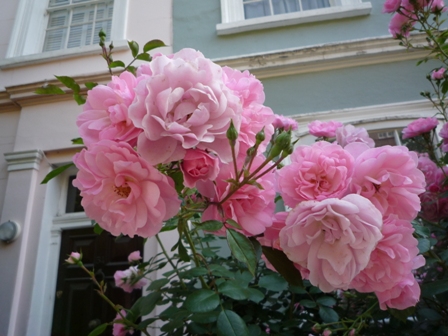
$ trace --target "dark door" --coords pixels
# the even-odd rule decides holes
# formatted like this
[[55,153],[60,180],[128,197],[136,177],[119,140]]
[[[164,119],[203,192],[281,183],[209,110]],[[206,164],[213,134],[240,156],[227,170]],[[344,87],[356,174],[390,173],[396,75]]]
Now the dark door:
[[[131,293],[126,293],[120,288],[116,288],[113,276],[116,270],[123,270],[129,267],[127,257],[131,252],[139,250],[143,256],[143,238],[135,238],[123,237],[117,238],[104,231],[101,235],[94,234],[93,228],[83,228],[62,231],[62,235],[55,303],[53,317],[52,336],[87,336],[94,328],[103,323],[112,321],[117,313],[99,296],[93,283],[86,273],[79,266],[66,264],[64,260],[73,251],[82,252],[84,265],[90,270],[94,270],[98,281],[104,280],[107,284],[106,294],[114,303],[119,304],[126,308],[130,308],[135,301],[141,296],[141,290],[135,290]],[[112,335],[110,326],[104,335]]]

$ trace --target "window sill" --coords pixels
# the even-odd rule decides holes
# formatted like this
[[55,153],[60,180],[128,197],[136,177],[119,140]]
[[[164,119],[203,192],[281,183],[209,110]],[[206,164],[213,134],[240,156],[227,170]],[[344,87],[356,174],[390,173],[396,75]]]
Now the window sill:
[[242,21],[232,22],[217,24],[216,28],[218,35],[229,35],[249,31],[280,27],[315,22],[339,19],[358,16],[369,15],[372,8],[370,1],[358,4],[334,7],[298,12],[268,16],[244,20]]
[[[65,59],[76,58],[82,56],[97,55],[100,49],[98,45],[91,45],[82,47],[59,50],[28,55],[20,56],[13,57],[0,60],[0,69],[9,69],[32,65]],[[118,51],[128,49],[128,44],[126,40],[122,40],[114,42],[114,50]]]

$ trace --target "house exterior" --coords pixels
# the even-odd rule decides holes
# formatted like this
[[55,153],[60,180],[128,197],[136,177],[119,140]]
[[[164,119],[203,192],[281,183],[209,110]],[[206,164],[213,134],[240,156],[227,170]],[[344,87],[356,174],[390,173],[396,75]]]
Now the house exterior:
[[[407,52],[388,34],[387,27],[391,16],[381,13],[383,1],[341,0],[131,0],[22,0],[5,2],[0,13],[0,173],[0,224],[11,220],[21,225],[21,233],[15,242],[0,245],[0,336],[51,335],[55,301],[59,294],[57,290],[58,262],[63,244],[63,232],[89,227],[91,223],[83,213],[66,213],[70,170],[45,185],[40,184],[46,174],[54,168],[68,163],[80,147],[71,145],[71,139],[78,137],[75,121],[80,109],[69,94],[55,96],[37,95],[33,92],[42,85],[58,83],[52,75],[72,76],[80,82],[106,82],[110,77],[95,41],[97,26],[105,29],[115,44],[115,59],[130,61],[126,40],[135,40],[141,45],[152,39],[160,39],[170,46],[159,50],[167,54],[187,47],[197,49],[219,64],[250,71],[263,81],[266,94],[266,104],[276,113],[296,118],[299,122],[300,143],[310,143],[315,140],[307,134],[307,123],[315,119],[339,121],[361,125],[381,137],[399,141],[398,130],[417,117],[432,116],[434,112],[430,105],[421,99],[419,92],[427,88],[423,76],[435,66],[430,64],[415,66],[416,61],[424,55],[420,52]],[[156,243],[149,241],[145,246],[144,255],[149,256],[158,252]]]

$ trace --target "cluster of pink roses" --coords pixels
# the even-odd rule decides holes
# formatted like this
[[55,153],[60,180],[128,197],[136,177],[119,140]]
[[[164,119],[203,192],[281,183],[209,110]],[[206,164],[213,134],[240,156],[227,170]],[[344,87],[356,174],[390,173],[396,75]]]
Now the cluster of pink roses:
[[[219,66],[192,49],[184,49],[170,56],[157,54],[149,64],[140,66],[136,76],[125,72],[106,85],[99,85],[89,91],[87,101],[77,123],[86,147],[73,158],[79,172],[73,184],[81,190],[82,204],[87,215],[112,234],[149,237],[158,233],[164,222],[178,213],[182,204],[169,171],[182,172],[183,186],[197,190],[194,200],[203,203],[202,220],[236,221],[246,236],[259,236],[261,243],[282,250],[310,282],[324,291],[353,288],[363,292],[375,292],[383,309],[387,306],[401,309],[415,304],[419,296],[419,288],[412,275],[412,270],[422,266],[423,258],[418,256],[417,242],[412,236],[411,221],[421,208],[418,195],[424,192],[424,175],[417,167],[417,155],[403,147],[375,147],[366,130],[335,122],[310,124],[310,133],[325,138],[336,138],[336,142],[319,141],[312,146],[299,146],[292,152],[290,141],[282,146],[291,154],[291,164],[279,170],[263,154],[269,149],[269,159],[277,159],[280,153],[272,154],[277,140],[297,127],[297,123],[291,119],[274,115],[271,109],[263,105],[265,99],[262,84],[250,73]],[[115,273],[116,284],[127,291],[145,284],[142,270],[133,265],[127,270]],[[285,203],[292,211],[275,214],[275,192],[281,193]],[[229,181],[248,182],[237,186]]]
[[445,11],[446,9],[444,4],[444,0],[386,0],[383,7],[383,13],[395,13],[392,18],[389,25],[389,32],[395,37],[400,36],[408,36],[412,28],[416,23],[418,19],[416,13],[423,10],[427,9],[432,12]]
[[425,177],[417,167],[418,161],[417,154],[402,146],[373,148],[373,140],[369,138],[365,130],[341,125],[335,122],[312,122],[309,128],[311,133],[320,137],[337,138],[337,142],[318,141],[313,146],[298,146],[291,155],[291,164],[278,171],[278,189],[285,203],[292,211],[277,214],[274,223],[260,239],[261,243],[283,251],[301,272],[302,276],[325,292],[341,289],[354,289],[360,292],[375,292],[383,310],[387,307],[402,309],[416,304],[420,295],[420,289],[413,275],[412,271],[424,265],[424,258],[418,255],[417,241],[412,234],[414,230],[411,223],[420,209],[419,195],[425,190]]

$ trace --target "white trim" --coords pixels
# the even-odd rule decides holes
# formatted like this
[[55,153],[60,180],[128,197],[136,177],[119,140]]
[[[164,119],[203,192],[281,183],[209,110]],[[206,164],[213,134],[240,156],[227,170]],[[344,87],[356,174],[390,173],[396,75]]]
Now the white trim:
[[[48,18],[47,8],[48,0],[20,0],[16,18],[10,39],[8,49],[6,54],[6,58],[14,58],[26,55],[44,55],[40,57],[46,58],[49,53],[41,53],[45,36],[45,32]],[[126,33],[127,14],[128,8],[128,0],[114,0],[114,9],[112,21],[112,25],[110,41],[116,41],[125,39]],[[71,54],[77,50],[67,49],[65,52]]]
[[5,160],[7,161],[7,170],[8,172],[21,170],[25,170],[30,169],[39,170],[40,163],[43,157],[43,152],[40,150],[32,150],[28,151],[14,152],[8,153],[4,153]]
[[[231,11],[228,7],[232,6],[225,0],[221,0],[221,8],[225,8],[222,12],[222,23],[216,25],[217,35],[226,35],[256,30],[280,27],[315,22],[339,19],[351,17],[369,15],[371,11],[372,7],[370,2],[355,3],[348,5],[332,7],[282,14],[273,15],[256,18],[241,20],[237,20],[227,21],[231,15]],[[240,16],[238,8],[232,10],[237,13],[234,18]],[[238,2],[238,0],[232,0],[232,2]]]

